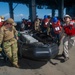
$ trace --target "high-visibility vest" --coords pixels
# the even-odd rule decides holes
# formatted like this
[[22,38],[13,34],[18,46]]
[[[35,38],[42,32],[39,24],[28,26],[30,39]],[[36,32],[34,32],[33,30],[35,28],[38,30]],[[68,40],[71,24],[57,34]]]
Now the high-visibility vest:
[[74,36],[75,34],[75,22],[73,21],[72,20],[69,24],[69,25],[64,24],[63,27],[66,34],[70,36]]
[[44,25],[43,25],[46,29],[48,26],[48,24],[49,20],[47,19],[45,19],[43,20],[44,24],[43,22]]
[[55,34],[59,34],[61,32],[62,28],[60,24],[60,23],[59,19],[55,24],[53,21],[52,26],[53,29]]

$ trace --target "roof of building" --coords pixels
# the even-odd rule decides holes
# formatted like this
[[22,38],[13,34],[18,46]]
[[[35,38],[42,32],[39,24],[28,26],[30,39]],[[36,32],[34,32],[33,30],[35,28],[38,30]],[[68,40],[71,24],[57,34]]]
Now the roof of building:
[[[60,3],[62,0],[35,0],[36,4],[40,9],[42,5],[43,6],[46,6],[44,5],[49,6],[46,8],[50,8],[54,6],[55,8],[59,7]],[[32,0],[0,0],[0,2],[11,2],[16,3],[29,4],[29,2]],[[75,0],[64,0],[64,6],[66,7],[70,7],[75,4]]]

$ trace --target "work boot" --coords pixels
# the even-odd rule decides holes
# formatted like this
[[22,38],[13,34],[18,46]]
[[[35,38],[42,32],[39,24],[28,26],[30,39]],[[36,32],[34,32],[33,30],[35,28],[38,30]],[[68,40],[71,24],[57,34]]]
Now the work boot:
[[66,58],[63,52],[61,55],[62,56],[65,58]]
[[65,61],[69,60],[69,57],[65,57],[64,60]]
[[21,67],[16,63],[14,63],[13,66],[17,68]]

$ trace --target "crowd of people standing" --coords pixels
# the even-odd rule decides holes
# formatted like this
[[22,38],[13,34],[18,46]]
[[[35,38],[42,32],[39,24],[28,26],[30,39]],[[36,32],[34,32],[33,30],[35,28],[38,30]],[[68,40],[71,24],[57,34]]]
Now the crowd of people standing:
[[[71,16],[67,15],[66,14],[63,18],[63,21],[62,21],[56,17],[51,18],[49,15],[45,15],[44,18],[45,19],[40,19],[37,17],[34,22],[35,23],[31,23],[31,21],[28,21],[28,22],[24,19],[23,18],[20,26],[21,27],[20,30],[23,31],[29,29],[29,30],[32,29],[36,32],[43,33],[49,36],[53,39],[53,42],[56,42],[57,40],[57,45],[60,46],[61,40],[61,39],[64,35],[63,44],[63,51],[61,55],[64,57],[64,61],[68,60],[69,58],[69,50],[73,45],[74,47],[75,41],[75,21],[73,20],[72,20]],[[18,33],[15,27],[16,24],[12,18],[8,18],[7,20],[4,20],[4,17],[1,16],[0,19],[0,49],[3,48],[7,56],[14,66],[18,68],[19,67],[18,62],[18,53],[17,55],[18,49],[17,43],[18,37]]]
[[[55,40],[53,40],[54,42],[58,41],[57,45],[58,43],[58,46],[60,46],[61,40],[64,35],[63,44],[63,53],[61,54],[64,58],[64,62],[65,61],[69,59],[69,51],[72,46],[74,46],[75,42],[75,20],[70,17],[72,16],[68,15],[65,15],[62,20],[61,20],[56,17],[51,18],[50,16],[46,15],[45,15],[43,20],[42,21],[41,23],[40,19],[37,18],[34,23],[34,28],[35,30],[40,32],[40,31],[48,35]],[[56,39],[57,37],[57,41]]]

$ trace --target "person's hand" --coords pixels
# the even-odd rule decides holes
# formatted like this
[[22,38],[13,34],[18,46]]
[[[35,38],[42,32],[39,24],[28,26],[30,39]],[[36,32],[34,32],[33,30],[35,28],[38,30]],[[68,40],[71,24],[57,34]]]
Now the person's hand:
[[16,37],[17,40],[20,38]]

